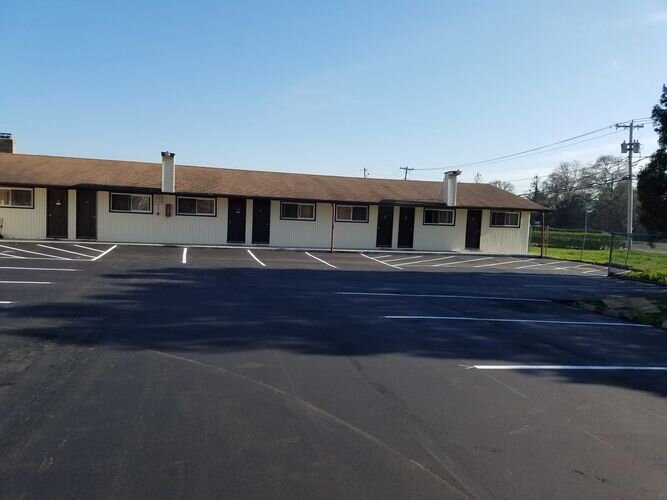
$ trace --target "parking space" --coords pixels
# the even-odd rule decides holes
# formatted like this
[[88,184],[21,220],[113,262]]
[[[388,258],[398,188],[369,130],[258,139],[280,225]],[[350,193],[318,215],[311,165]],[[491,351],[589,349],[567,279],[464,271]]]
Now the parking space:
[[46,242],[32,242],[28,243],[20,242],[19,243],[13,242],[4,243],[0,239],[0,264],[4,264],[8,261],[25,260],[78,261],[96,261],[102,258],[116,247],[115,245],[94,243]]
[[[13,493],[28,484],[33,492],[61,492],[59,485],[76,483],[87,491],[124,491],[118,464],[126,464],[156,492],[163,474],[153,474],[157,464],[176,464],[188,475],[212,467],[226,471],[225,488],[237,476],[258,486],[254,496],[271,496],[275,463],[297,464],[310,475],[294,480],[281,472],[276,480],[293,496],[315,496],[324,481],[339,477],[384,498],[516,497],[539,498],[550,495],[556,486],[562,497],[630,497],[640,487],[651,497],[665,491],[667,467],[655,459],[667,446],[663,415],[667,414],[667,340],[658,330],[572,308],[561,301],[624,293],[659,294],[665,288],[603,277],[598,267],[526,257],[386,252],[276,251],[264,248],[218,248],[81,244],[87,248],[48,242],[55,250],[31,244],[6,244],[14,249],[0,263],[0,352],[14,364],[0,363],[0,434],[1,468]],[[21,260],[20,249],[48,254]],[[325,457],[326,467],[311,467],[311,457]],[[624,481],[590,481],[589,477],[614,478],[623,473]],[[92,260],[92,247],[103,257]],[[86,255],[69,257],[66,250]]]

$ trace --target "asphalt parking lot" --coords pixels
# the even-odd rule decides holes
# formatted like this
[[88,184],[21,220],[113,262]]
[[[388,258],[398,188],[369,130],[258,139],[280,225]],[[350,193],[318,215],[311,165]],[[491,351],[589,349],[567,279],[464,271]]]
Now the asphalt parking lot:
[[229,498],[660,498],[667,490],[667,342],[664,331],[574,309],[559,301],[625,293],[664,294],[664,288],[607,278],[603,267],[544,259],[452,254],[274,251],[269,249],[125,246],[90,243],[0,243],[0,498],[224,497]]

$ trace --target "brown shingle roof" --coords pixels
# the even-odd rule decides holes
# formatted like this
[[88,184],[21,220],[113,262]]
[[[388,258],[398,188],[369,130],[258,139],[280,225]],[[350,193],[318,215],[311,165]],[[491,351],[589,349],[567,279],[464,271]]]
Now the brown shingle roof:
[[[411,181],[380,179],[368,179],[320,175],[253,171],[232,169],[176,165],[176,192],[205,195],[253,197],[368,203],[375,204],[385,202],[428,205],[442,205],[442,183],[430,181]],[[74,188],[92,187],[103,189],[161,191],[161,163],[155,163],[13,154],[0,154],[0,184],[39,186],[56,186]],[[483,208],[502,208],[538,211],[546,209],[531,201],[486,184],[459,183],[457,206]]]

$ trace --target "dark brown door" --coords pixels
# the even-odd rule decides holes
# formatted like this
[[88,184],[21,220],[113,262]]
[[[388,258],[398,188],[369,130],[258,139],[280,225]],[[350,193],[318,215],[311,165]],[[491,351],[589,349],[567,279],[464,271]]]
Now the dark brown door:
[[97,192],[89,190],[78,190],[76,201],[76,237],[79,239],[96,239],[97,235],[96,212],[96,205]]
[[413,243],[414,224],[415,216],[415,207],[401,207],[399,217],[398,246],[400,248],[413,248]]
[[68,193],[67,189],[51,188],[47,190],[47,238],[68,238]]
[[253,217],[252,240],[252,244],[269,244],[270,234],[270,212],[271,204],[270,200],[265,200],[255,199],[253,202]]
[[246,213],[246,198],[229,198],[228,230],[227,241],[230,243],[245,243]]
[[393,212],[394,210],[392,206],[379,206],[378,209],[377,237],[376,242],[376,247],[391,247],[392,243],[393,219]]
[[465,248],[469,249],[479,249],[480,247],[481,224],[482,216],[482,210],[467,210],[467,217]]

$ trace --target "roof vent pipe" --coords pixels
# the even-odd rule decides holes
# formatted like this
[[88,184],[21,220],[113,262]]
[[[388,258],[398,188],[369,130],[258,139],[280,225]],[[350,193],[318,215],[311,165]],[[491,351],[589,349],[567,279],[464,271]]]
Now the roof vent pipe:
[[175,159],[174,161],[175,153],[165,151],[161,152],[162,160],[162,192],[167,193],[175,193]]
[[457,198],[457,177],[462,173],[461,170],[453,170],[445,172],[444,176],[443,191],[443,202],[448,206],[452,207],[456,206]]

